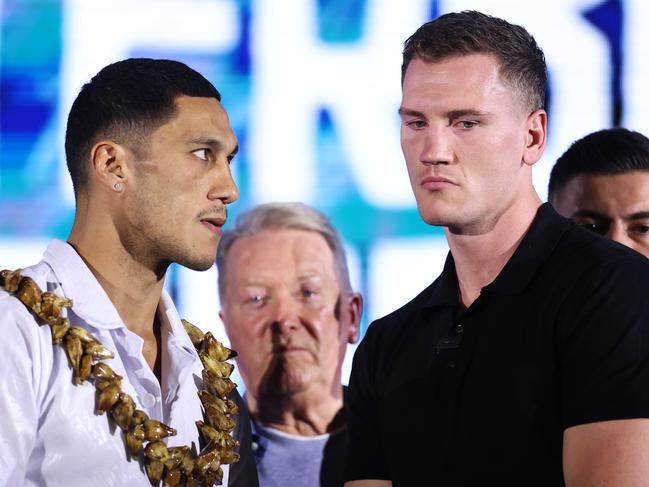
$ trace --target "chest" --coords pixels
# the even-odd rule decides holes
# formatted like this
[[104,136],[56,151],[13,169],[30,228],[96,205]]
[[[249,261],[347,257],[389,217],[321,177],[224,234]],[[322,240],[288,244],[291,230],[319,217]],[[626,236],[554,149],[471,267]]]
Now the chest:
[[[397,464],[406,470],[429,463],[460,476],[469,474],[461,459],[471,458],[473,472],[489,473],[498,466],[511,464],[523,469],[534,469],[536,465],[556,465],[556,471],[549,471],[547,475],[560,477],[561,434],[561,414],[555,327],[559,304],[552,300],[539,300],[531,296],[491,296],[481,296],[466,312],[448,307],[423,310],[417,317],[418,322],[394,341],[387,360],[381,364],[378,383],[380,423],[386,426],[382,434],[388,451],[404,460]],[[416,445],[405,460],[400,445]]]
[[[146,486],[151,485],[140,463],[128,458],[122,432],[105,414],[95,414],[96,390],[91,382],[73,385],[71,371],[62,348],[56,346],[52,351],[51,372],[39,398],[39,422],[37,438],[29,462],[29,473],[35,485],[55,485],[64,479],[66,486],[85,485],[108,486],[121,485]],[[194,422],[203,418],[197,393],[200,382],[200,366],[187,361],[179,370],[174,370],[177,380],[172,380],[171,371],[167,370],[169,377],[163,376],[163,388],[146,363],[139,347],[101,331],[98,338],[115,353],[115,358],[106,360],[114,371],[122,377],[121,389],[132,397],[138,409],[145,411],[150,418],[157,419],[177,430],[177,435],[166,439],[167,446],[187,445],[198,449],[198,433]]]

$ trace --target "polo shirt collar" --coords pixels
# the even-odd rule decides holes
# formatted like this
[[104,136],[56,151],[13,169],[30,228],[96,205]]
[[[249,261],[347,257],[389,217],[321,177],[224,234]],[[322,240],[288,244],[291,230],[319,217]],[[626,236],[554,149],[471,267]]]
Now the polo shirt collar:
[[[488,292],[500,294],[521,294],[535,276],[539,268],[549,257],[564,233],[571,225],[570,221],[558,215],[548,202],[540,206],[532,223],[514,253],[494,281],[483,288],[483,292]],[[453,256],[449,251],[442,273],[432,287],[428,299],[424,302],[423,307],[446,306],[459,305],[459,288]]]
[[558,215],[549,203],[545,203],[539,207],[535,218],[514,253],[494,281],[485,287],[483,291],[500,294],[521,294],[536,275],[539,269],[548,259],[556,247],[563,235],[571,225],[571,221]]
[[104,290],[81,257],[69,243],[59,240],[53,240],[49,245],[44,254],[43,260],[50,266],[58,281],[65,297],[72,299],[74,313],[80,318],[92,326],[99,329],[111,329],[125,326],[115,307]]
[[450,251],[447,256],[443,270],[439,277],[433,285],[428,299],[424,302],[424,307],[447,306],[454,306],[459,305],[459,286],[455,269],[454,259]]

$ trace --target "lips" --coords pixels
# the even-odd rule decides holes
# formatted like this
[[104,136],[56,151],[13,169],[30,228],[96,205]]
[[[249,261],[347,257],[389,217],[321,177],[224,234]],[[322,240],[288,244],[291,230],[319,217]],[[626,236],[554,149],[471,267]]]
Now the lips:
[[419,184],[422,188],[430,190],[440,190],[444,189],[458,186],[458,184],[451,180],[441,176],[429,176],[422,179]]
[[225,218],[213,217],[209,217],[207,218],[202,218],[200,221],[205,227],[213,233],[221,235],[221,228],[225,222]]
[[278,345],[274,347],[273,348],[273,353],[284,353],[304,351],[308,351],[309,350],[305,347],[301,346],[292,344],[288,344],[284,345]]

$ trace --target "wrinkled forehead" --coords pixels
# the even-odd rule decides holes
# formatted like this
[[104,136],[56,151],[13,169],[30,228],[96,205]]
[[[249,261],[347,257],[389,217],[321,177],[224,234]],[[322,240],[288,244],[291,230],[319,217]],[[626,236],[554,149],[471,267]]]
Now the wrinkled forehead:
[[328,244],[322,235],[314,231],[291,229],[267,229],[255,234],[239,237],[230,247],[227,258],[228,273],[232,273],[241,278],[248,278],[256,276],[265,276],[269,279],[283,277],[291,275],[335,275],[335,268],[333,254]]

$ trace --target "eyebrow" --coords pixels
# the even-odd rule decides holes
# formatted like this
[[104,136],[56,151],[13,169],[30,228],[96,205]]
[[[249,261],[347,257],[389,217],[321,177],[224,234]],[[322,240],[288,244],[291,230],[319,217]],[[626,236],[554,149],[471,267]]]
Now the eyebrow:
[[633,213],[624,217],[625,220],[634,220],[645,219],[649,218],[649,211],[642,211],[634,213]]
[[[217,150],[225,148],[223,142],[217,139],[210,137],[195,137],[188,142],[191,144],[202,145],[206,145],[210,147],[214,150]],[[233,156],[237,154],[239,150],[239,146],[238,143],[229,155]]]
[[[468,116],[473,117],[488,117],[491,113],[473,109],[459,109],[457,110],[452,110],[445,113],[445,117],[452,120],[459,118]],[[398,111],[400,116],[412,116],[422,118],[427,118],[422,112],[412,109],[404,107],[400,107]]]
[[[612,219],[606,215],[590,210],[579,210],[572,215],[572,217],[581,217],[590,218],[602,221],[611,221]],[[640,211],[624,216],[622,220],[627,221],[645,219],[649,219],[649,211]]]
[[600,213],[595,211],[583,209],[577,211],[571,215],[571,218],[577,217],[581,217],[590,218],[602,221],[611,221],[611,218],[606,215]]

